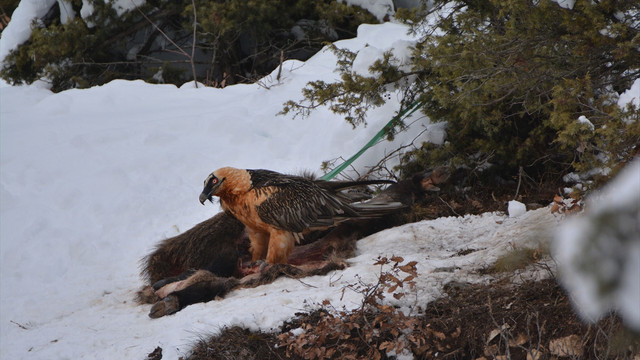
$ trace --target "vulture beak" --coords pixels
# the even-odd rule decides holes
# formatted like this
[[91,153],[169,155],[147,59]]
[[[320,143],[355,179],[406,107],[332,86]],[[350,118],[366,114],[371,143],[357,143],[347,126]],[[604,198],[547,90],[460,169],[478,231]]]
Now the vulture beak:
[[199,197],[199,201],[203,206],[206,200],[212,201],[212,196],[209,194],[204,193],[206,192],[202,192]]

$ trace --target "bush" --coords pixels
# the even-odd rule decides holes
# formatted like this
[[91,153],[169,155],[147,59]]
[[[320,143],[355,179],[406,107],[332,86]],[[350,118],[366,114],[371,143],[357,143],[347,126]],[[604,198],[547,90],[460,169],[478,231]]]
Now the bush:
[[587,171],[599,168],[611,168],[631,158],[640,139],[640,110],[632,108],[621,109],[615,102],[618,93],[627,89],[640,75],[640,3],[631,0],[594,2],[577,0],[573,9],[566,9],[549,0],[535,1],[462,0],[453,2],[436,1],[435,10],[449,9],[447,15],[437,21],[437,32],[425,30],[425,19],[433,19],[433,14],[417,11],[399,13],[422,37],[415,46],[412,70],[403,72],[386,56],[371,67],[379,76],[367,78],[353,74],[350,67],[355,56],[340,50],[342,82],[329,83],[311,82],[304,91],[304,100],[285,104],[283,112],[302,114],[317,106],[328,104],[336,112],[348,115],[346,120],[356,125],[364,121],[367,109],[383,103],[382,95],[392,85],[402,92],[404,109],[416,102],[422,103],[422,111],[434,121],[446,121],[448,125],[448,143],[435,149],[430,145],[406,155],[403,167],[426,168],[446,162],[462,165],[488,159],[503,175],[515,175],[521,166],[532,177],[556,176],[573,170]]
[[[400,310],[391,305],[383,304],[388,293],[398,300],[414,289],[417,273],[415,260],[402,265],[403,257],[380,257],[374,265],[380,265],[380,273],[376,284],[360,282],[347,287],[363,296],[361,307],[352,311],[344,311],[318,310],[311,322],[302,320],[297,329],[301,332],[295,336],[292,330],[279,335],[280,347],[286,348],[286,357],[309,359],[329,359],[333,358],[352,359],[385,359],[389,353],[397,354],[410,353],[411,346],[420,341],[414,336],[418,329],[419,322],[417,318],[406,315]],[[323,306],[330,306],[330,302],[325,302]],[[383,270],[388,264],[392,267]]]

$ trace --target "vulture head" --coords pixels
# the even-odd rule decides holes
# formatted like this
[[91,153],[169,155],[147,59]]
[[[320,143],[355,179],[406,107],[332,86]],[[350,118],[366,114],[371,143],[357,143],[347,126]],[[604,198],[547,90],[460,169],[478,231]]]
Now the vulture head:
[[212,201],[212,197],[217,194],[226,178],[221,179],[217,176],[215,171],[207,177],[204,182],[204,188],[202,192],[199,197],[200,203],[204,205],[204,202],[207,200]]

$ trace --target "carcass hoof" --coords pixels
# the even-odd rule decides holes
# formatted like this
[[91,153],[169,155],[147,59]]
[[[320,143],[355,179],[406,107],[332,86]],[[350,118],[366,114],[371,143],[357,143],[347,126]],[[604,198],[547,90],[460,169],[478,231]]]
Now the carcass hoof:
[[156,302],[152,307],[149,314],[149,318],[158,318],[166,315],[170,315],[175,313],[180,310],[178,297],[172,294],[167,296],[160,301]]
[[161,299],[159,296],[157,296],[153,288],[152,287],[147,285],[147,286],[142,287],[136,294],[136,302],[139,304],[153,304]]

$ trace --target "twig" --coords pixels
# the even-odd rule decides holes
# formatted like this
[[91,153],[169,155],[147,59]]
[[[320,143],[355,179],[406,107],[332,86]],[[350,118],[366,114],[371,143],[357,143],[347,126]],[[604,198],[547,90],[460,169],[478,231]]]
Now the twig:
[[194,81],[194,84],[196,88],[198,87],[196,73],[195,65],[194,61],[195,55],[196,39],[197,19],[196,8],[194,0],[192,0],[193,14],[194,17],[193,22],[193,31],[192,46],[192,50],[190,59],[191,61],[192,73]]
[[279,83],[281,79],[281,76],[284,59],[284,50],[281,50],[280,57],[280,61],[278,73],[276,78],[278,82]]
[[460,217],[461,215],[456,212],[451,205],[447,203],[444,199],[441,198],[443,197],[438,196],[439,199],[448,206],[451,210],[456,216]]
[[335,280],[333,280],[333,278],[335,274],[332,274],[330,277],[329,282],[329,286],[332,287],[334,283],[341,280],[343,275],[342,276],[342,272],[339,277]]
[[10,320],[10,323],[12,323],[19,327],[20,328],[24,330],[29,330],[29,328],[28,327],[17,322],[12,320]]
[[295,279],[297,280],[302,284],[307,287],[313,288],[317,288],[319,287],[303,282],[301,279],[297,278]]
[[523,168],[521,165],[519,168],[518,182],[515,195],[513,200],[516,200],[518,195],[521,184],[522,176],[523,172]]

